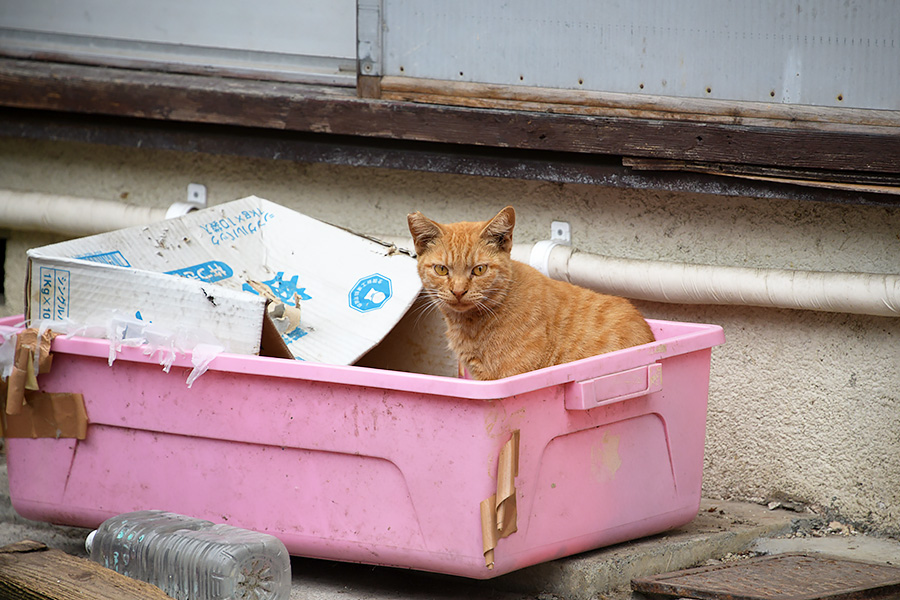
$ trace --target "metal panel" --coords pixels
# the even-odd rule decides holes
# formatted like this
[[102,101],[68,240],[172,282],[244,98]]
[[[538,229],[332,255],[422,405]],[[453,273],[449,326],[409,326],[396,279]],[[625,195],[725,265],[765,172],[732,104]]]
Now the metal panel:
[[887,564],[873,563],[816,554],[790,553],[685,570],[654,576],[639,578],[632,581],[632,589],[643,593],[713,600],[844,600],[878,598],[896,598],[900,590],[900,568]]
[[366,76],[382,76],[382,49],[383,45],[382,30],[382,0],[357,0],[358,12],[357,33],[359,73]]
[[459,0],[452,2],[423,2],[419,0],[384,0],[384,75],[641,94],[900,110],[900,11],[893,0],[764,0],[753,2],[734,0],[695,0],[676,2],[661,0],[558,0],[552,3],[541,0]]
[[15,56],[51,56],[111,65],[132,65],[161,64],[192,69],[208,69],[278,75],[283,79],[355,84],[356,34],[356,0],[270,0],[263,2],[248,0],[79,0],[20,0],[0,3],[0,53]]

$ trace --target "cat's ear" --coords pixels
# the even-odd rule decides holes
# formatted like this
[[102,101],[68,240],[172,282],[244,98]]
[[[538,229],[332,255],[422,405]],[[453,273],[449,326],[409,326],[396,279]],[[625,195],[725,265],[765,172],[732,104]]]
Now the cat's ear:
[[515,223],[515,211],[510,205],[503,209],[490,221],[486,225],[481,234],[482,238],[488,242],[496,245],[505,252],[510,252],[512,248],[512,234]]
[[437,239],[444,233],[439,224],[427,218],[420,212],[416,212],[408,215],[408,227],[413,238],[416,254],[420,255]]

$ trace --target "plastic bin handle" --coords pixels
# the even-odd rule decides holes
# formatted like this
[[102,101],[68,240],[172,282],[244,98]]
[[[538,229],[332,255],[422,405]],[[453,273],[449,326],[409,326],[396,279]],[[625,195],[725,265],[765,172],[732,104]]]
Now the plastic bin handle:
[[662,389],[662,372],[660,363],[654,363],[633,369],[582,381],[574,382],[565,395],[565,407],[569,410],[587,410],[611,404],[657,392]]

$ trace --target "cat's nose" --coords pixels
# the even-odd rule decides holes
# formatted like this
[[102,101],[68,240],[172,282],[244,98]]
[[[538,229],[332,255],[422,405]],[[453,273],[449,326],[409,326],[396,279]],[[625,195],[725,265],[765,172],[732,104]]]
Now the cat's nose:
[[456,290],[452,290],[453,295],[458,299],[456,300],[461,300],[463,296],[467,293],[467,290],[458,291]]

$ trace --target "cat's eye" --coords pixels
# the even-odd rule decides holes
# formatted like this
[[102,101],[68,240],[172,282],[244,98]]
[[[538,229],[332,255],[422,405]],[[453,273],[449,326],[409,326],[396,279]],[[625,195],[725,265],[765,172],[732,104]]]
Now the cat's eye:
[[485,273],[487,269],[487,265],[482,264],[476,266],[472,269],[472,273],[477,276],[481,276]]
[[439,265],[434,265],[434,270],[437,274],[441,276],[445,276],[449,274],[449,270],[447,266],[438,264]]

